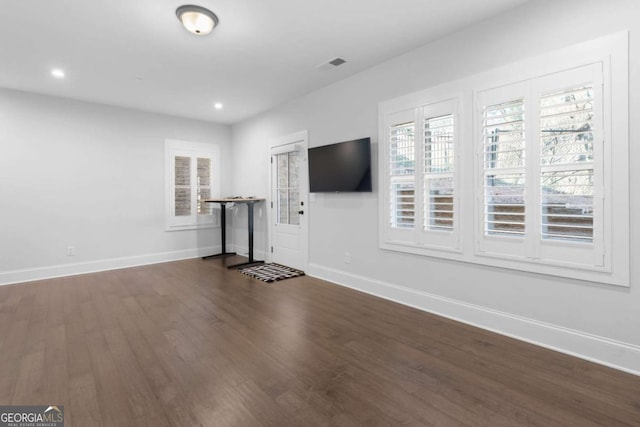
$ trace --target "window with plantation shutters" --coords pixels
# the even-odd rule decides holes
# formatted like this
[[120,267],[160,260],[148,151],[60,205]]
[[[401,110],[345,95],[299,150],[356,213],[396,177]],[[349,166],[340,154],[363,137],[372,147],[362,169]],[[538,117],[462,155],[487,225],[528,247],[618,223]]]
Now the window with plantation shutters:
[[[537,213],[535,229],[539,246],[535,255],[541,259],[554,262],[563,261],[575,264],[607,268],[611,263],[612,230],[613,202],[623,200],[622,193],[611,187],[611,161],[613,154],[611,143],[606,136],[604,81],[604,63],[599,63],[541,77],[533,82],[532,91],[538,114],[536,121],[538,132],[533,144],[537,156],[536,171],[538,186],[536,190]],[[626,160],[620,160],[617,165],[624,170],[623,164]],[[624,226],[622,220],[617,226]]]
[[390,187],[390,224],[391,228],[413,229],[415,225],[415,152],[415,122],[409,122],[392,125],[389,129],[389,165]]
[[594,188],[594,93],[593,84],[575,86],[544,94],[540,97],[540,181],[541,223],[540,232],[543,239],[585,242],[593,242]]
[[385,234],[388,241],[419,247],[446,248],[453,249],[457,248],[456,139],[456,126],[455,101],[449,100],[429,104],[399,113],[390,114],[386,119],[386,129],[385,154],[387,174],[386,187],[388,191],[385,204],[385,215],[388,222]]
[[454,230],[454,192],[455,152],[454,117],[452,113],[436,117],[425,117],[424,122],[424,221],[423,226],[425,230],[450,232]]
[[175,193],[173,207],[175,216],[191,216],[191,157],[187,156],[180,156],[176,155],[173,159],[174,163],[174,175],[175,179],[174,192]]
[[[174,164],[175,183],[174,192],[175,196],[173,205],[174,209],[174,215],[181,217],[190,217],[192,214],[193,189],[195,188],[196,192],[196,211],[198,215],[205,215],[210,213],[211,207],[202,201],[211,198],[212,179],[211,178],[211,158],[205,157],[196,157],[177,155],[173,158]],[[195,159],[197,169],[195,177],[196,179],[196,185],[192,187],[192,164]]]
[[219,186],[218,147],[213,145],[173,140],[165,140],[166,198],[166,230],[177,230],[216,226],[218,216],[213,214],[213,206],[204,200],[219,196]]
[[384,101],[379,104],[379,245],[380,249],[623,286],[629,286],[630,183],[629,178],[628,33],[622,32],[572,46]]
[[586,66],[551,74],[535,79],[481,92],[479,98],[482,115],[481,129],[483,198],[481,207],[482,237],[478,242],[481,253],[558,263],[568,262],[592,266],[603,264],[603,229],[599,228],[604,216],[602,200],[597,200],[595,191],[604,185],[603,164],[602,151],[597,141],[602,144],[603,117],[597,103],[602,103],[602,65]]
[[458,99],[450,99],[444,101],[429,103],[420,109],[420,119],[422,124],[420,157],[421,161],[422,228],[418,241],[423,247],[450,250],[459,250],[459,205],[458,200],[459,188],[458,155],[459,138],[458,131]]
[[197,202],[197,211],[198,215],[204,215],[211,214],[212,205],[204,202],[204,200],[210,199],[212,196],[211,190],[213,185],[212,168],[212,157],[197,157],[197,169],[196,182],[197,194],[196,198]]
[[523,99],[515,99],[496,104],[485,106],[483,110],[483,128],[482,133],[484,150],[482,167],[484,172],[483,179],[484,207],[483,217],[484,231],[485,235],[498,235],[514,237],[524,237],[526,212],[525,201],[525,115]]

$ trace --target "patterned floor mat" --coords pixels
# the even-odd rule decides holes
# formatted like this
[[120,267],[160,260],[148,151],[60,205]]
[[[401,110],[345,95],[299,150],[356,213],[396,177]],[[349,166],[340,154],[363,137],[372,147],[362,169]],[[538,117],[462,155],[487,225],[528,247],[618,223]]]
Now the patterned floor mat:
[[265,282],[272,282],[286,279],[305,275],[303,271],[295,269],[275,263],[266,263],[238,270],[244,274]]

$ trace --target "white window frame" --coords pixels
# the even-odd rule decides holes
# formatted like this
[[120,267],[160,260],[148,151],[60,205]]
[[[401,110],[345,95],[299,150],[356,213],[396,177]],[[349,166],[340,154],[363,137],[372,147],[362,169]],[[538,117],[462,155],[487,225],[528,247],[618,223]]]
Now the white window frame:
[[[380,132],[381,150],[379,158],[380,182],[381,195],[380,200],[380,246],[385,249],[428,255],[436,254],[440,251],[460,252],[460,199],[459,194],[461,173],[459,160],[460,144],[460,128],[458,124],[461,117],[459,108],[460,97],[452,94],[447,86],[438,89],[421,92],[382,105],[380,109]],[[453,227],[451,231],[432,230],[426,229],[424,225],[426,204],[425,183],[428,174],[425,173],[424,132],[425,119],[451,114],[454,119],[454,171],[448,175],[453,177],[454,185],[453,208]],[[414,174],[405,176],[391,176],[389,172],[390,159],[389,148],[390,130],[393,126],[413,122],[415,131]],[[391,184],[402,181],[414,182],[414,226],[410,228],[397,228],[391,226]]]
[[[493,105],[500,104],[518,99],[524,99],[525,119],[524,123],[525,133],[531,128],[531,106],[527,96],[529,85],[521,82],[483,91],[476,91],[474,98],[477,103],[474,129],[475,151],[477,156],[476,165],[478,172],[474,181],[476,198],[476,254],[493,254],[497,257],[508,259],[520,259],[525,257],[528,239],[527,233],[521,237],[485,236],[485,188],[484,184],[486,179],[484,165],[485,160],[483,132],[483,110],[479,105]],[[526,201],[530,193],[528,186],[530,182],[528,168],[531,163],[530,155],[527,151],[531,145],[527,139],[524,151],[525,162],[523,166],[514,167],[501,172],[511,174],[520,173],[525,175],[525,184],[524,188],[525,206],[527,205]],[[529,232],[531,216],[528,207],[525,212],[525,228]]]
[[[476,251],[477,255],[522,260],[528,262],[610,272],[610,252],[605,253],[604,249],[606,237],[603,232],[604,204],[604,182],[610,182],[611,156],[604,153],[605,141],[611,141],[610,137],[605,137],[604,132],[602,63],[598,62],[554,73],[494,89],[483,90],[476,93],[477,111],[481,112],[484,105],[498,104],[519,98],[524,100],[525,109],[525,165],[519,169],[525,174],[525,231],[522,237],[486,235],[484,222],[485,210],[483,187],[486,172],[483,166],[485,160],[481,118],[479,113],[476,129],[478,168],[480,174],[477,178],[477,228]],[[545,240],[540,237],[541,217],[540,185],[541,169],[540,163],[539,100],[544,93],[583,84],[588,83],[593,84],[595,117],[596,123],[594,127],[594,154],[595,160],[593,165],[595,181],[593,202],[594,208],[593,241],[588,243],[553,240]],[[575,168],[583,168],[579,164]],[[611,242],[606,243],[610,248]]]
[[[211,214],[197,214],[197,196],[198,192],[197,183],[197,158],[210,158],[211,197],[216,198],[220,196],[220,150],[218,144],[186,141],[171,139],[166,139],[165,144],[165,231],[174,231],[219,227],[219,216],[216,212],[218,206],[211,206]],[[175,160],[176,156],[191,157],[191,215],[175,216]]]
[[[417,161],[418,157],[417,153],[419,142],[415,140],[417,132],[417,127],[418,119],[416,110],[399,111],[385,115],[384,122],[384,132],[381,136],[385,142],[383,151],[380,155],[381,158],[380,169],[385,178],[383,184],[379,187],[384,194],[380,198],[383,202],[381,211],[384,212],[381,228],[385,241],[398,245],[416,245],[418,241],[417,232],[420,222],[418,196],[418,186],[417,169],[419,166]],[[414,174],[393,175],[389,172],[390,158],[388,141],[390,137],[390,131],[392,127],[412,123],[414,127]],[[396,227],[391,224],[392,211],[398,211],[397,206],[391,204],[398,202],[391,199],[391,186],[394,184],[413,184],[414,198],[414,208],[413,227]]]
[[[629,287],[630,275],[630,251],[629,242],[630,220],[629,187],[628,32],[624,31],[533,57],[483,73],[383,102],[379,103],[379,187],[381,191],[379,199],[379,248],[384,249],[568,278]],[[539,128],[539,114],[526,114],[537,101],[536,94],[545,93],[544,83],[554,80],[554,75],[589,66],[602,69],[601,102],[597,107],[604,121],[601,131],[602,144],[595,149],[594,173],[600,174],[602,182],[595,187],[594,205],[601,202],[600,219],[594,219],[594,250],[580,251],[575,247],[587,247],[567,241],[516,244],[513,248],[504,245],[504,238],[487,246],[484,231],[482,119],[481,100],[483,93],[521,83],[526,89],[522,92],[534,103],[525,111],[526,128],[533,126]],[[412,235],[401,236],[389,231],[389,212],[388,129],[394,114],[409,111],[415,112],[424,107],[448,99],[456,100],[458,111],[456,185],[459,242],[456,249],[426,244]],[[531,178],[538,179],[541,168],[538,159],[525,165]],[[538,214],[528,219],[534,221],[530,229],[539,240]],[[539,150],[539,141],[529,141],[530,150]],[[539,198],[533,186],[527,189],[530,197]],[[416,227],[421,220],[421,211],[416,217]],[[600,195],[604,195],[603,201],[599,202]],[[593,85],[600,85],[596,78]]]
[[[424,105],[419,112],[419,129],[421,130],[418,150],[420,162],[420,170],[417,178],[420,182],[416,191],[420,191],[419,227],[420,234],[419,243],[425,247],[451,251],[459,251],[459,212],[460,208],[459,197],[460,184],[459,179],[459,153],[460,149],[459,138],[459,121],[458,102],[457,97]],[[425,131],[424,124],[427,119],[436,118],[450,114],[453,118],[453,142],[454,148],[453,161],[453,171],[442,174],[425,172],[425,166],[427,156],[425,152]],[[436,179],[449,176],[453,181],[453,221],[451,230],[431,230],[427,228],[425,222],[428,199],[426,186],[428,179]]]
[[[577,242],[540,239],[542,223],[540,217],[534,217],[536,227],[534,231],[539,238],[535,249],[534,256],[549,263],[559,260],[564,263],[584,266],[589,269],[594,268],[611,272],[611,251],[605,252],[604,247],[612,247],[613,242],[604,231],[605,218],[610,218],[612,205],[605,202],[605,194],[614,195],[611,188],[605,190],[606,184],[612,181],[613,158],[610,151],[612,138],[610,130],[606,127],[607,114],[612,114],[612,110],[605,113],[604,86],[604,67],[608,65],[602,61],[540,78],[534,81],[532,88],[534,100],[538,100],[545,94],[560,89],[568,88],[576,83],[587,82],[593,85],[592,91],[594,96],[593,111],[594,118],[598,120],[593,129],[593,148],[594,162],[591,168],[578,164],[572,164],[573,170],[584,170],[593,169],[594,181],[593,207],[594,211],[592,244],[581,244]],[[542,166],[539,161],[535,163],[534,174],[540,179],[543,171],[551,171],[553,166]],[[534,149],[539,153],[540,144],[537,140]],[[539,116],[535,116],[536,125],[540,123]],[[564,166],[562,170],[569,170],[570,166]],[[536,196],[541,195],[538,190]],[[541,215],[540,211],[535,213]]]

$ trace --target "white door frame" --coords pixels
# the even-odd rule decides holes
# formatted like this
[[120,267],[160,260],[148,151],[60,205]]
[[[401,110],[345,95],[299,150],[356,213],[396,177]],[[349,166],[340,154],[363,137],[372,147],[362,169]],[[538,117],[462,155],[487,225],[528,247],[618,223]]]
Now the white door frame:
[[[279,150],[289,145],[294,144],[298,145],[300,151],[304,158],[305,162],[307,161],[308,133],[307,129],[298,132],[275,138],[269,144],[268,162],[269,166],[269,197],[267,201],[268,238],[267,261],[273,261],[271,249],[274,243],[275,228],[274,208],[270,207],[275,204],[273,188],[273,167],[271,164],[271,160],[274,155],[279,154],[284,151]],[[309,208],[309,203],[308,196],[309,194],[308,187],[304,189],[305,198],[301,197],[300,201],[304,202],[304,217],[301,221],[305,224],[301,228],[302,242],[301,251],[303,263],[303,270],[307,271],[309,260],[309,222],[308,218]]]

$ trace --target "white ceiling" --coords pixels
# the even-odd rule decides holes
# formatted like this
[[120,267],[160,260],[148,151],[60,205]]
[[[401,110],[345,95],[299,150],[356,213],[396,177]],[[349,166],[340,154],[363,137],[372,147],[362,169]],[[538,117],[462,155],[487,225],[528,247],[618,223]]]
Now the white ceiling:
[[[221,22],[209,36],[195,36],[185,30],[175,16],[175,8],[192,0],[4,0],[0,8],[0,87],[29,91],[222,123],[234,123],[324,86],[525,2],[521,0],[194,0],[215,12]],[[346,64],[331,70],[317,69],[318,65],[339,56],[347,60]],[[56,80],[49,73],[56,66],[67,72],[64,80]],[[224,104],[223,110],[215,110],[212,105],[217,101]]]

